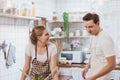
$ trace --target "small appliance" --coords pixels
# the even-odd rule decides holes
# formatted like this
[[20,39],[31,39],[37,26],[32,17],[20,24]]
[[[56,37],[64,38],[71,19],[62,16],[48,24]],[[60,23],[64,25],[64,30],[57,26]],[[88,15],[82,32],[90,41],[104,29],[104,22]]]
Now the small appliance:
[[70,64],[74,64],[83,63],[85,59],[85,54],[81,51],[61,51],[59,58],[59,62],[65,61]]

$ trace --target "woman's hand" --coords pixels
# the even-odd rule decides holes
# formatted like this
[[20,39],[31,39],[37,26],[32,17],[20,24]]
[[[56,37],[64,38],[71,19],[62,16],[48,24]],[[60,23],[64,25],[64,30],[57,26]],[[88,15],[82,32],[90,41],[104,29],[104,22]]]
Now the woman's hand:
[[59,71],[58,67],[55,67],[51,72],[52,77],[56,76],[54,75],[57,74],[59,73]]
[[57,67],[55,68],[51,71],[51,73],[47,76],[48,77],[43,80],[46,80],[53,79],[57,74],[58,76],[59,70],[58,72],[58,67]]
[[54,80],[59,80],[59,75],[60,73],[58,67],[55,67],[51,73],[52,76]]
[[49,80],[50,79],[51,80],[53,78],[51,73],[43,80]]

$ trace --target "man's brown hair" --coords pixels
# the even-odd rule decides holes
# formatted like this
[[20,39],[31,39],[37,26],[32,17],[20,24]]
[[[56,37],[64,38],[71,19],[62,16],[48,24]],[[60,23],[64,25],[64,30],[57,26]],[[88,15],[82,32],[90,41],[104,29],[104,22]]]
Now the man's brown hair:
[[83,21],[86,21],[93,20],[95,24],[98,22],[99,22],[99,16],[95,13],[88,13],[83,17]]

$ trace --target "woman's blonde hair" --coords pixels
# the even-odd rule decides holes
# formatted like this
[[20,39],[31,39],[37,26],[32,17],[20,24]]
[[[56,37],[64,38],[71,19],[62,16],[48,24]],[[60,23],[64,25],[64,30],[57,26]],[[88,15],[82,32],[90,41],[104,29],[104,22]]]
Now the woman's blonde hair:
[[45,27],[43,26],[35,26],[32,30],[32,32],[30,38],[31,41],[33,45],[37,45],[37,40],[38,42],[37,36],[42,36],[45,29]]

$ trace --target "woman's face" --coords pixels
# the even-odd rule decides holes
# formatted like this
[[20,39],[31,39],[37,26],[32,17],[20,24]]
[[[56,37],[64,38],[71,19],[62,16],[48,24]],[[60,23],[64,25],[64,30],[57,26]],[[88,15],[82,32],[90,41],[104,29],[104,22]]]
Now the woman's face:
[[44,30],[42,36],[39,36],[38,40],[39,38],[39,42],[40,41],[43,43],[48,43],[48,41],[50,36],[47,30]]

